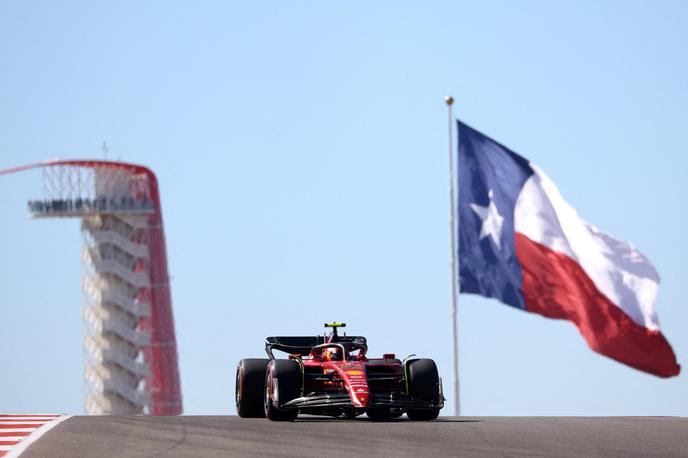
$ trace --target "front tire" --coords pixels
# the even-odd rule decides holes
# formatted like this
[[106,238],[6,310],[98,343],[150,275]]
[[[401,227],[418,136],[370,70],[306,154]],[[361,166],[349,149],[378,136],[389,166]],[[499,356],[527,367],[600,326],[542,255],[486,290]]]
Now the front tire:
[[281,405],[299,397],[301,393],[301,369],[298,362],[291,360],[282,360],[274,359],[269,362],[265,375],[264,394],[264,413],[267,418],[274,421],[292,421],[296,419],[298,415],[298,409],[280,409],[273,399],[273,394],[277,393],[277,402]]
[[[417,399],[436,405],[440,404],[439,379],[439,374],[435,362],[431,359],[416,359],[407,363],[406,371],[409,395]],[[418,409],[409,408],[406,411],[408,418],[415,421],[427,421],[437,419],[440,408]]]
[[263,406],[263,385],[265,374],[270,359],[248,358],[250,359],[242,359],[237,366],[235,392],[235,398],[237,414],[243,418],[265,418]]

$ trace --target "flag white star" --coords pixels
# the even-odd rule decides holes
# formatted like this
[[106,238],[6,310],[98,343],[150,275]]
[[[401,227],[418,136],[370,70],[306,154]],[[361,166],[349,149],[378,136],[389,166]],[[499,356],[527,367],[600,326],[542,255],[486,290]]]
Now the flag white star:
[[471,209],[477,214],[482,221],[482,225],[479,237],[480,240],[489,235],[492,239],[497,247],[500,248],[500,237],[504,218],[499,213],[493,199],[493,192],[491,189],[488,194],[489,198],[489,205],[485,207],[474,204],[470,204]]

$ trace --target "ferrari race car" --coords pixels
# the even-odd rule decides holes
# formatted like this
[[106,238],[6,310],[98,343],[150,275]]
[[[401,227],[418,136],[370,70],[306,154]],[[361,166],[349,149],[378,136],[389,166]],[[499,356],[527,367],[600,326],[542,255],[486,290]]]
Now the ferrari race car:
[[[368,358],[366,337],[339,335],[338,328],[345,327],[345,323],[328,323],[324,326],[333,329],[329,335],[313,336],[266,337],[265,348],[269,358],[263,359],[253,358],[240,360],[236,373],[236,407],[238,415],[243,418],[262,417],[277,421],[291,421],[296,419],[299,413],[353,418],[364,413],[374,421],[400,417],[404,413],[412,420],[435,420],[444,402],[441,380],[434,360],[409,357],[402,362],[392,354],[385,354],[380,358]],[[287,359],[275,358],[274,350],[289,354]]]

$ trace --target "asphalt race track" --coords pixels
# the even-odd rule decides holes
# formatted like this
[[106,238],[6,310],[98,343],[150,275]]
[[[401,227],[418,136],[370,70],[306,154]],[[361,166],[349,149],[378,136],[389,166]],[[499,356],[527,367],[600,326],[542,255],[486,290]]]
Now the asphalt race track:
[[47,433],[24,452],[22,458],[45,457],[213,457],[288,456],[311,457],[398,456],[416,457],[439,456],[589,457],[596,456],[615,457],[688,456],[688,419],[669,417],[444,417],[432,422],[411,422],[404,418],[390,422],[373,422],[364,417],[353,420],[345,420],[305,416],[294,422],[273,422],[263,419],[243,419],[233,416],[125,417],[82,417],[71,417]]

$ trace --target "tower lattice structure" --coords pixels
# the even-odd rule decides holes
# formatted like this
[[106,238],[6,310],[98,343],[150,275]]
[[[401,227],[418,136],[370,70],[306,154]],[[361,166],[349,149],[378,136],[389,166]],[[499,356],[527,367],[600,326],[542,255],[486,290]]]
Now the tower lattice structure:
[[157,180],[153,172],[146,167],[121,162],[80,160],[76,161],[52,161],[1,171],[0,174],[41,167],[43,174],[43,199],[28,201],[29,215],[35,218],[77,217],[81,219],[82,234],[84,347],[86,354],[84,377],[86,385],[85,407],[88,414],[138,414],[173,415],[182,413],[182,402],[163,224]]

